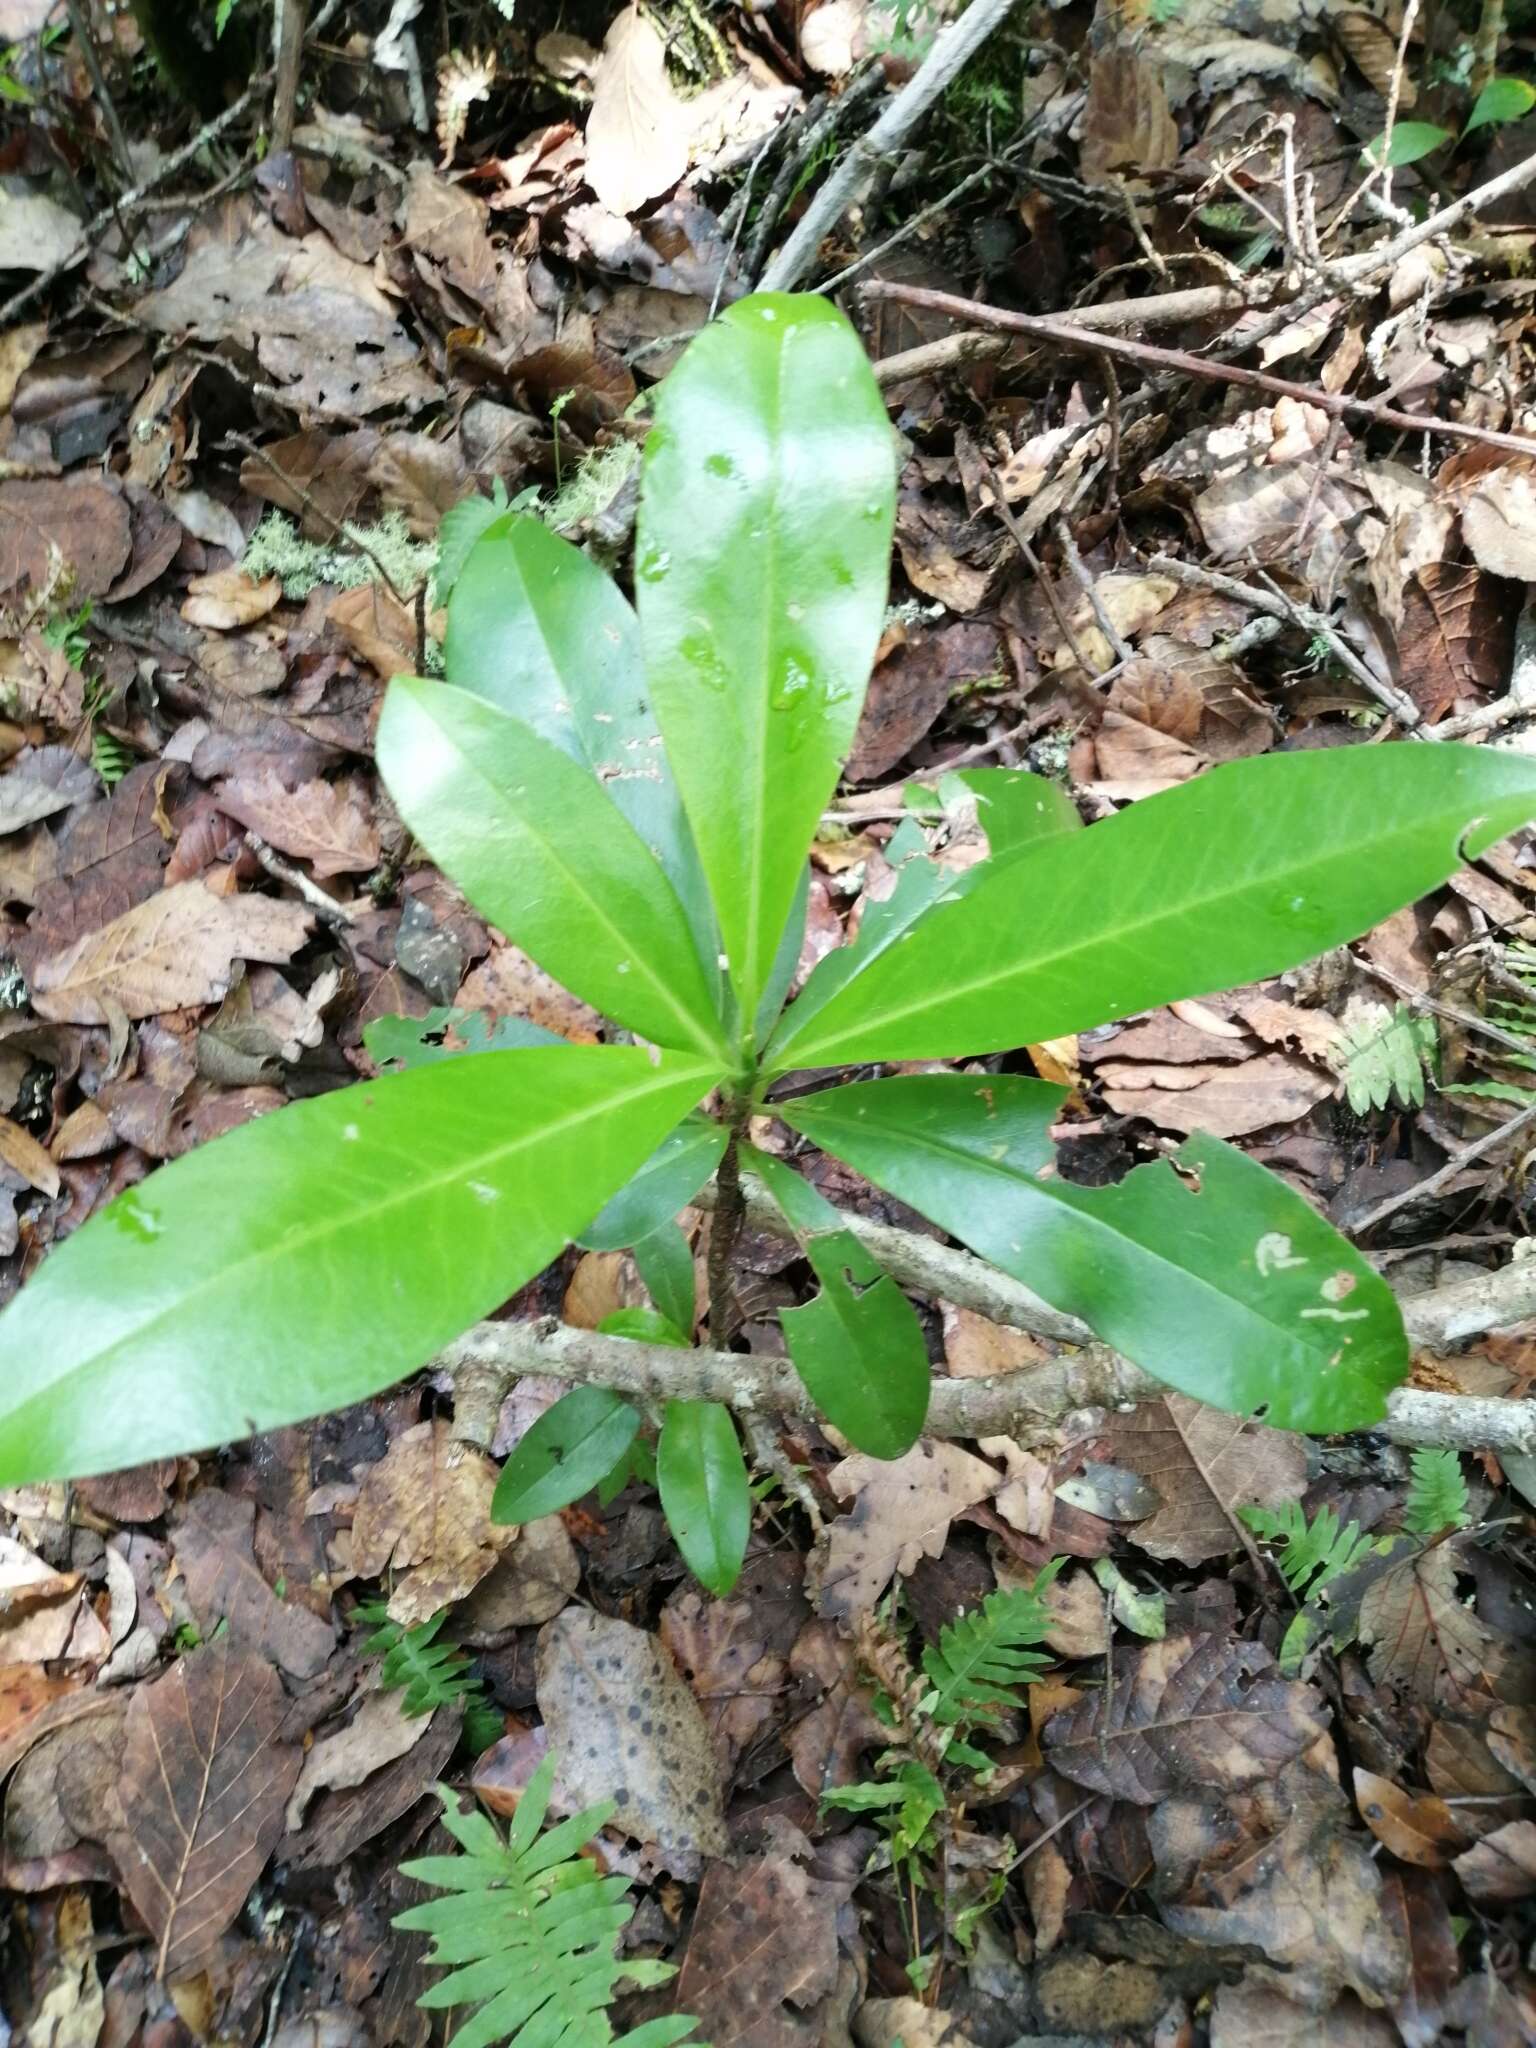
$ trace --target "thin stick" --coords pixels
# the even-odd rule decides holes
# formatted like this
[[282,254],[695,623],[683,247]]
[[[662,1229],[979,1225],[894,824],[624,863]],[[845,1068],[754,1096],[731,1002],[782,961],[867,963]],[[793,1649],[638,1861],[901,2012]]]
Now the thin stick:
[[81,0],[66,0],[66,12],[73,39],[79,48],[93,90],[101,109],[119,166],[128,180],[133,178],[133,162],[129,143],[107,83],[88,17]]
[[762,279],[763,289],[792,291],[815,264],[822,240],[837,226],[883,157],[896,152],[958,73],[1019,4],[1019,0],[974,0],[963,14],[940,31],[925,60],[867,133],[858,139],[820,187],[806,211]]
[[1435,1194],[1451,1183],[1462,1170],[1493,1151],[1536,1121],[1536,1102],[1532,1104],[1492,1131],[1454,1153],[1439,1170],[1403,1193],[1384,1200],[1355,1221],[1351,1228],[1351,1235],[1360,1236],[1418,1200]]
[[280,855],[252,830],[245,833],[245,843],[266,873],[296,891],[306,904],[315,910],[321,921],[334,928],[348,927],[355,919],[355,911],[331,896],[302,871]]
[[[232,431],[227,437],[227,441],[258,462],[293,494],[306,512],[311,513],[328,527],[334,536],[353,548],[369,562],[399,603],[409,611],[413,605],[413,594],[400,588],[372,546],[357,532],[334,516],[268,454],[242,434]],[[424,622],[418,618],[418,643],[424,632]],[[418,644],[418,666],[421,659],[421,646]]]
[[1237,365],[1120,336],[1111,337],[1056,318],[1017,313],[929,289],[882,281],[861,287],[865,299],[905,304],[1071,349],[1114,357],[1146,367],[1224,383],[1316,406],[1331,415],[1360,418],[1378,426],[1413,434],[1436,433],[1527,455],[1536,455],[1536,437],[1505,434],[1436,416],[1407,413],[1381,402],[1353,398],[1278,378]]
[[291,149],[301,74],[308,0],[275,0],[275,80],[272,123],[271,148],[274,153]]

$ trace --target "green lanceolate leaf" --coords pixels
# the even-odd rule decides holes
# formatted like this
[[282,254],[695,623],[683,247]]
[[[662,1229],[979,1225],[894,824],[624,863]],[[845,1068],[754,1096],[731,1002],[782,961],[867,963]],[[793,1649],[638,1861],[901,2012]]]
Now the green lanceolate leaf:
[[609,575],[532,515],[508,513],[491,525],[467,555],[449,601],[444,657],[446,680],[518,718],[586,767],[661,862],[694,921],[706,963],[714,962],[716,941],[704,882],[646,689],[637,616]]
[[739,1575],[750,1531],[751,1503],[747,1472],[733,1418],[725,1407],[716,1402],[672,1400],[666,1404],[657,1453],[658,1488],[668,1524],[691,1571],[710,1592],[722,1597],[732,1589]]
[[486,531],[504,515],[506,507],[473,493],[452,506],[443,516],[437,535],[438,557],[433,579],[437,601],[442,604],[448,601],[472,550]]
[[579,1235],[578,1242],[594,1251],[629,1248],[675,1217],[712,1175],[724,1150],[727,1135],[724,1126],[702,1115],[687,1117]]
[[1140,1165],[1116,1186],[1091,1188],[1065,1182],[1057,1169],[1050,1130],[1067,1091],[1019,1076],[902,1078],[848,1086],[778,1106],[782,1118],[1063,1310],[1080,1316],[1106,1341],[1165,1382],[1211,1405],[1245,1415],[1261,1410],[1278,1427],[1323,1433],[1366,1427],[1384,1414],[1386,1394],[1405,1373],[1409,1357],[1400,1314],[1385,1281],[1298,1194],[1235,1149],[1203,1134],[1186,1141],[1173,1160]]
[[984,865],[970,889],[937,902],[896,944],[804,1022],[798,1002],[787,1011],[768,1053],[771,1070],[869,1060],[953,1057],[1033,1044],[1179,998],[1202,995],[1281,971],[1356,936],[1444,880],[1469,858],[1536,814],[1536,762],[1479,746],[1406,744],[1248,759],[1136,804],[1111,819]]
[[823,298],[761,294],[741,301],[695,339],[657,393],[657,423],[646,445],[637,536],[636,583],[647,670],[660,723],[715,903],[731,975],[747,1026],[756,1016],[815,827],[854,735],[886,601],[895,483],[894,441],[862,345],[844,317]]
[[376,1017],[363,1027],[363,1045],[376,1066],[385,1071],[408,1069],[475,1052],[562,1044],[559,1036],[527,1020],[514,1017],[493,1017],[490,1013],[439,1006],[418,1018],[395,1014]]
[[650,1056],[640,1048],[558,1047],[463,1056],[294,1105],[250,1123],[170,1164],[118,1199],[59,1247],[0,1318],[0,1485],[98,1473],[227,1441],[360,1400],[416,1369],[545,1266],[716,1078],[718,1069],[681,1055]]
[[693,1254],[686,1235],[676,1222],[670,1219],[647,1236],[637,1240],[632,1249],[636,1267],[656,1309],[688,1338],[696,1319],[697,1294]]
[[641,1423],[638,1412],[611,1389],[583,1385],[562,1396],[529,1427],[504,1466],[493,1496],[491,1519],[499,1524],[521,1524],[557,1512],[597,1486],[626,1453]]
[[1524,78],[1504,75],[1491,78],[1479,94],[1467,121],[1464,134],[1469,134],[1486,125],[1508,123],[1523,119],[1536,105],[1536,85]]
[[685,911],[661,866],[585,769],[522,722],[462,691],[428,680],[399,676],[389,687],[375,745],[379,767],[406,824],[477,909],[558,980],[607,1014],[659,1043],[713,1054],[723,1050],[721,1029]]
[[824,1415],[860,1450],[879,1458],[900,1458],[920,1436],[930,1395],[931,1371],[920,1323],[909,1301],[860,1240],[840,1224],[836,1211],[794,1171],[770,1156],[752,1152],[744,1162],[760,1175],[797,1235],[822,1287],[818,1296],[807,1304],[781,1312],[780,1320],[797,1374]]

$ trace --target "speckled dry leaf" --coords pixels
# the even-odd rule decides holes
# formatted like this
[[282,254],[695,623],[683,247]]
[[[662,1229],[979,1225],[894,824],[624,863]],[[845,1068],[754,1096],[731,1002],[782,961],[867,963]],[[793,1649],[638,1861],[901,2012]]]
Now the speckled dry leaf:
[[1398,1860],[1424,1868],[1444,1868],[1468,1843],[1470,1833],[1445,1801],[1434,1795],[1412,1795],[1390,1780],[1357,1767],[1352,1774],[1357,1811],[1375,1836]]
[[1463,532],[1468,548],[1478,565],[1490,574],[1528,583],[1536,581],[1536,476],[1524,465],[1509,465],[1495,470],[1480,482],[1467,500],[1463,513]]
[[687,170],[693,116],[672,85],[666,68],[665,45],[653,23],[635,6],[627,6],[611,22],[593,79],[593,96],[586,129],[586,179],[602,203],[616,213],[625,215],[672,188]]
[[822,2008],[838,1979],[837,1908],[847,1896],[847,1887],[815,1879],[786,1854],[751,1858],[737,1865],[712,1863],[705,1876],[675,1994],[679,2008],[695,2015],[701,2035],[716,2048],[817,2048],[827,2017]]
[[187,596],[181,608],[181,616],[190,624],[217,631],[228,631],[251,624],[271,612],[282,598],[281,581],[274,575],[258,581],[238,569],[226,569],[195,577],[189,583]]
[[[698,1699],[728,1779],[740,1754],[772,1723],[790,1714],[789,1660],[810,1612],[795,1572],[786,1570],[783,1556],[765,1556],[749,1560],[732,1598],[714,1599],[689,1582],[670,1596],[660,1618],[660,1638]],[[801,1724],[793,1717],[792,1732]]]
[[1422,1701],[1454,1704],[1463,1692],[1480,1690],[1494,1642],[1489,1632],[1458,1596],[1454,1553],[1444,1544],[1402,1557],[1373,1579],[1360,1602],[1359,1639],[1370,1646],[1368,1660],[1372,1678]]
[[316,1742],[304,1755],[302,1768],[285,1813],[285,1824],[290,1833],[300,1826],[311,1798],[323,1790],[359,1786],[377,1771],[412,1750],[431,1724],[431,1714],[409,1715],[405,1710],[401,1690],[365,1694],[351,1720],[342,1728]]
[[33,979],[33,1008],[49,1021],[85,1024],[111,1023],[113,1012],[133,1019],[221,1000],[232,985],[237,960],[284,962],[303,944],[314,918],[303,906],[254,893],[217,897],[198,882],[189,880],[152,895],[103,928],[70,944],[40,966]]
[[1307,1481],[1306,1442],[1299,1436],[1238,1419],[1177,1393],[1110,1417],[1105,1433],[1112,1461],[1137,1473],[1157,1490],[1162,1506],[1130,1533],[1133,1541],[1151,1556],[1192,1565],[1243,1550],[1243,1539],[1235,1520],[1237,1508],[1248,1506],[1275,1508],[1301,1497]]
[[310,863],[317,878],[366,871],[377,865],[381,854],[378,833],[364,787],[355,778],[333,783],[318,777],[289,790],[275,771],[269,768],[230,778],[218,791],[219,807],[282,852]]
[[992,1495],[1003,1481],[999,1473],[981,1460],[950,1443],[921,1441],[900,1459],[887,1462],[860,1454],[844,1459],[830,1474],[830,1484],[840,1498],[854,1500],[853,1510],[831,1523],[816,1599],[820,1612],[848,1623],[871,1610],[895,1573],[910,1574],[922,1557],[941,1554],[953,1517]]
[[[1040,1597],[1052,1620],[1043,1640],[1060,1657],[1076,1659],[1103,1655],[1108,1645],[1108,1617],[1104,1595],[1088,1571],[1074,1568],[1053,1582]],[[999,1586],[1031,1586],[1036,1575],[1031,1571],[1009,1567],[999,1560]]]
[[1273,1657],[1257,1643],[1185,1634],[1116,1654],[1113,1694],[1096,1690],[1046,1724],[1041,1739],[1047,1762],[1073,1782],[1142,1805],[1153,1805],[1183,1789],[1203,1785],[1234,1792],[1269,1779],[1326,1731],[1312,1687],[1273,1677]]
[[489,1510],[498,1470],[483,1452],[455,1438],[449,1423],[439,1420],[416,1425],[396,1439],[382,1460],[367,1470],[358,1497],[352,1529],[352,1568],[358,1577],[374,1578],[390,1570],[405,1573],[395,1584],[388,1603],[389,1616],[406,1628],[426,1621],[440,1609],[472,1592],[516,1538],[517,1530],[491,1524]]
[[582,1565],[560,1515],[549,1515],[521,1525],[517,1542],[458,1608],[453,1622],[460,1640],[473,1644],[500,1638],[512,1629],[546,1622],[565,1609],[579,1582]]
[[156,1976],[181,1971],[206,1953],[234,1921],[282,1831],[284,1808],[302,1767],[300,1750],[279,1735],[287,1704],[279,1676],[264,1659],[234,1651],[224,1639],[183,1659],[154,1684],[136,1689],[127,1711],[120,1786],[123,1827],[109,1842],[126,1890],[153,1937]]
[[617,1803],[613,1825],[642,1842],[657,1844],[668,1867],[678,1876],[696,1873],[703,1858],[724,1855],[728,1845],[717,1762],[701,1710],[658,1639],[619,1619],[573,1607],[543,1627],[538,1638],[536,1668],[538,1705],[560,1764],[560,1780],[574,1806],[611,1798]]

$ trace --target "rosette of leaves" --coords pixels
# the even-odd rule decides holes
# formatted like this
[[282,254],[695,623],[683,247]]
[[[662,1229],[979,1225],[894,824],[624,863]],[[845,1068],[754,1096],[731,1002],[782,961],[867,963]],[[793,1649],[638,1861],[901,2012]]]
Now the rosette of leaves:
[[[0,1486],[91,1474],[269,1429],[366,1397],[420,1367],[578,1239],[599,1246],[655,1244],[764,1106],[1179,1390],[1286,1428],[1333,1432],[1374,1423],[1409,1361],[1401,1320],[1387,1285],[1305,1201],[1237,1150],[1201,1134],[1110,1187],[1079,1187],[1056,1170],[1052,1134],[1064,1091],[1020,1074],[929,1074],[840,1084],[840,1067],[990,1056],[1279,971],[1357,936],[1536,813],[1536,764],[1513,753],[1446,744],[1311,750],[1229,764],[1085,829],[1058,788],[1016,770],[969,772],[991,857],[955,876],[914,852],[895,892],[786,1004],[805,914],[808,848],[853,738],[886,607],[897,461],[883,402],[854,329],[824,299],[763,294],[739,302],[696,338],[660,389],[642,473],[633,604],[579,551],[512,509],[459,534],[441,680],[397,677],[384,704],[376,753],[391,794],[414,835],[481,914],[636,1043],[506,1045],[441,1057],[264,1116],[156,1171],[59,1244],[0,1320]],[[855,1446],[894,1457],[921,1433],[930,1371],[916,1312],[787,1167],[774,1183],[821,1290],[785,1320],[788,1349],[818,1405]],[[717,1591],[732,1582],[747,1532],[746,1475],[732,1417],[703,1403],[665,1405],[656,1468],[684,1552]],[[558,1461],[567,1500],[630,1455],[637,1420],[614,1395],[583,1388]],[[775,1106],[772,1088],[792,1071],[827,1083]],[[530,1476],[509,1467],[505,1514]]]

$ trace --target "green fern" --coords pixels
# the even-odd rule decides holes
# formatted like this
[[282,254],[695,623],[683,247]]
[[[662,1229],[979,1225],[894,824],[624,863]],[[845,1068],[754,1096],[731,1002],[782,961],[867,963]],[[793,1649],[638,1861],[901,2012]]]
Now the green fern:
[[104,730],[98,729],[93,732],[91,744],[91,761],[105,787],[110,789],[123,779],[134,765],[137,758],[131,748]]
[[963,1739],[964,1733],[1023,1703],[1020,1689],[1037,1680],[1050,1659],[1029,1646],[1042,1641],[1053,1621],[1040,1596],[1056,1575],[1063,1561],[1058,1559],[1045,1566],[1031,1586],[994,1590],[977,1607],[941,1629],[938,1643],[924,1649],[921,1665],[931,1687],[920,1706],[937,1726],[957,1731],[946,1749],[946,1761],[982,1770],[991,1768],[991,1760]]
[[469,1675],[469,1658],[455,1643],[435,1640],[448,1614],[446,1609],[408,1631],[389,1617],[384,1601],[360,1603],[354,1613],[376,1631],[362,1644],[364,1655],[381,1655],[380,1681],[383,1691],[404,1690],[403,1710],[411,1717],[420,1716],[457,1701],[464,1702],[466,1738],[477,1754],[501,1737],[505,1725],[478,1680]]
[[[422,1857],[402,1866],[403,1875],[444,1894],[397,1916],[395,1927],[428,1934],[434,1943],[427,1961],[450,1971],[418,2001],[424,2009],[470,2008],[470,2015],[451,2037],[452,2048],[489,2048],[500,2041],[525,2048],[605,2048],[616,2039],[608,2009],[620,1989],[656,1985],[675,1973],[669,1963],[616,1957],[615,1946],[631,1915],[626,1877],[602,1875],[598,1861],[581,1853],[616,1809],[611,1801],[583,1810],[542,1834],[556,1763],[549,1754],[530,1780],[505,1837],[481,1812],[462,1812],[453,1793],[439,1785],[444,1824],[464,1853]],[[686,2015],[658,2017],[619,2037],[631,2048],[667,2048],[689,2036],[696,2022]]]
[[1285,1546],[1276,1561],[1285,1580],[1294,1592],[1311,1598],[1373,1551],[1373,1544],[1354,1521],[1341,1529],[1336,1510],[1324,1505],[1309,1523],[1300,1504],[1291,1500],[1276,1512],[1252,1506],[1238,1508],[1239,1519],[1264,1541]]
[[1463,1528],[1469,1522],[1469,1495],[1455,1451],[1420,1448],[1411,1453],[1411,1482],[1404,1509],[1404,1527],[1414,1535],[1431,1537],[1448,1528]]
[[1330,1058],[1343,1081],[1349,1106],[1358,1115],[1386,1108],[1394,1096],[1407,1107],[1421,1107],[1425,1101],[1425,1074],[1433,1074],[1439,1046],[1434,1017],[1418,1015],[1402,1004],[1390,1009],[1383,1004],[1361,1003],[1346,1018]]

